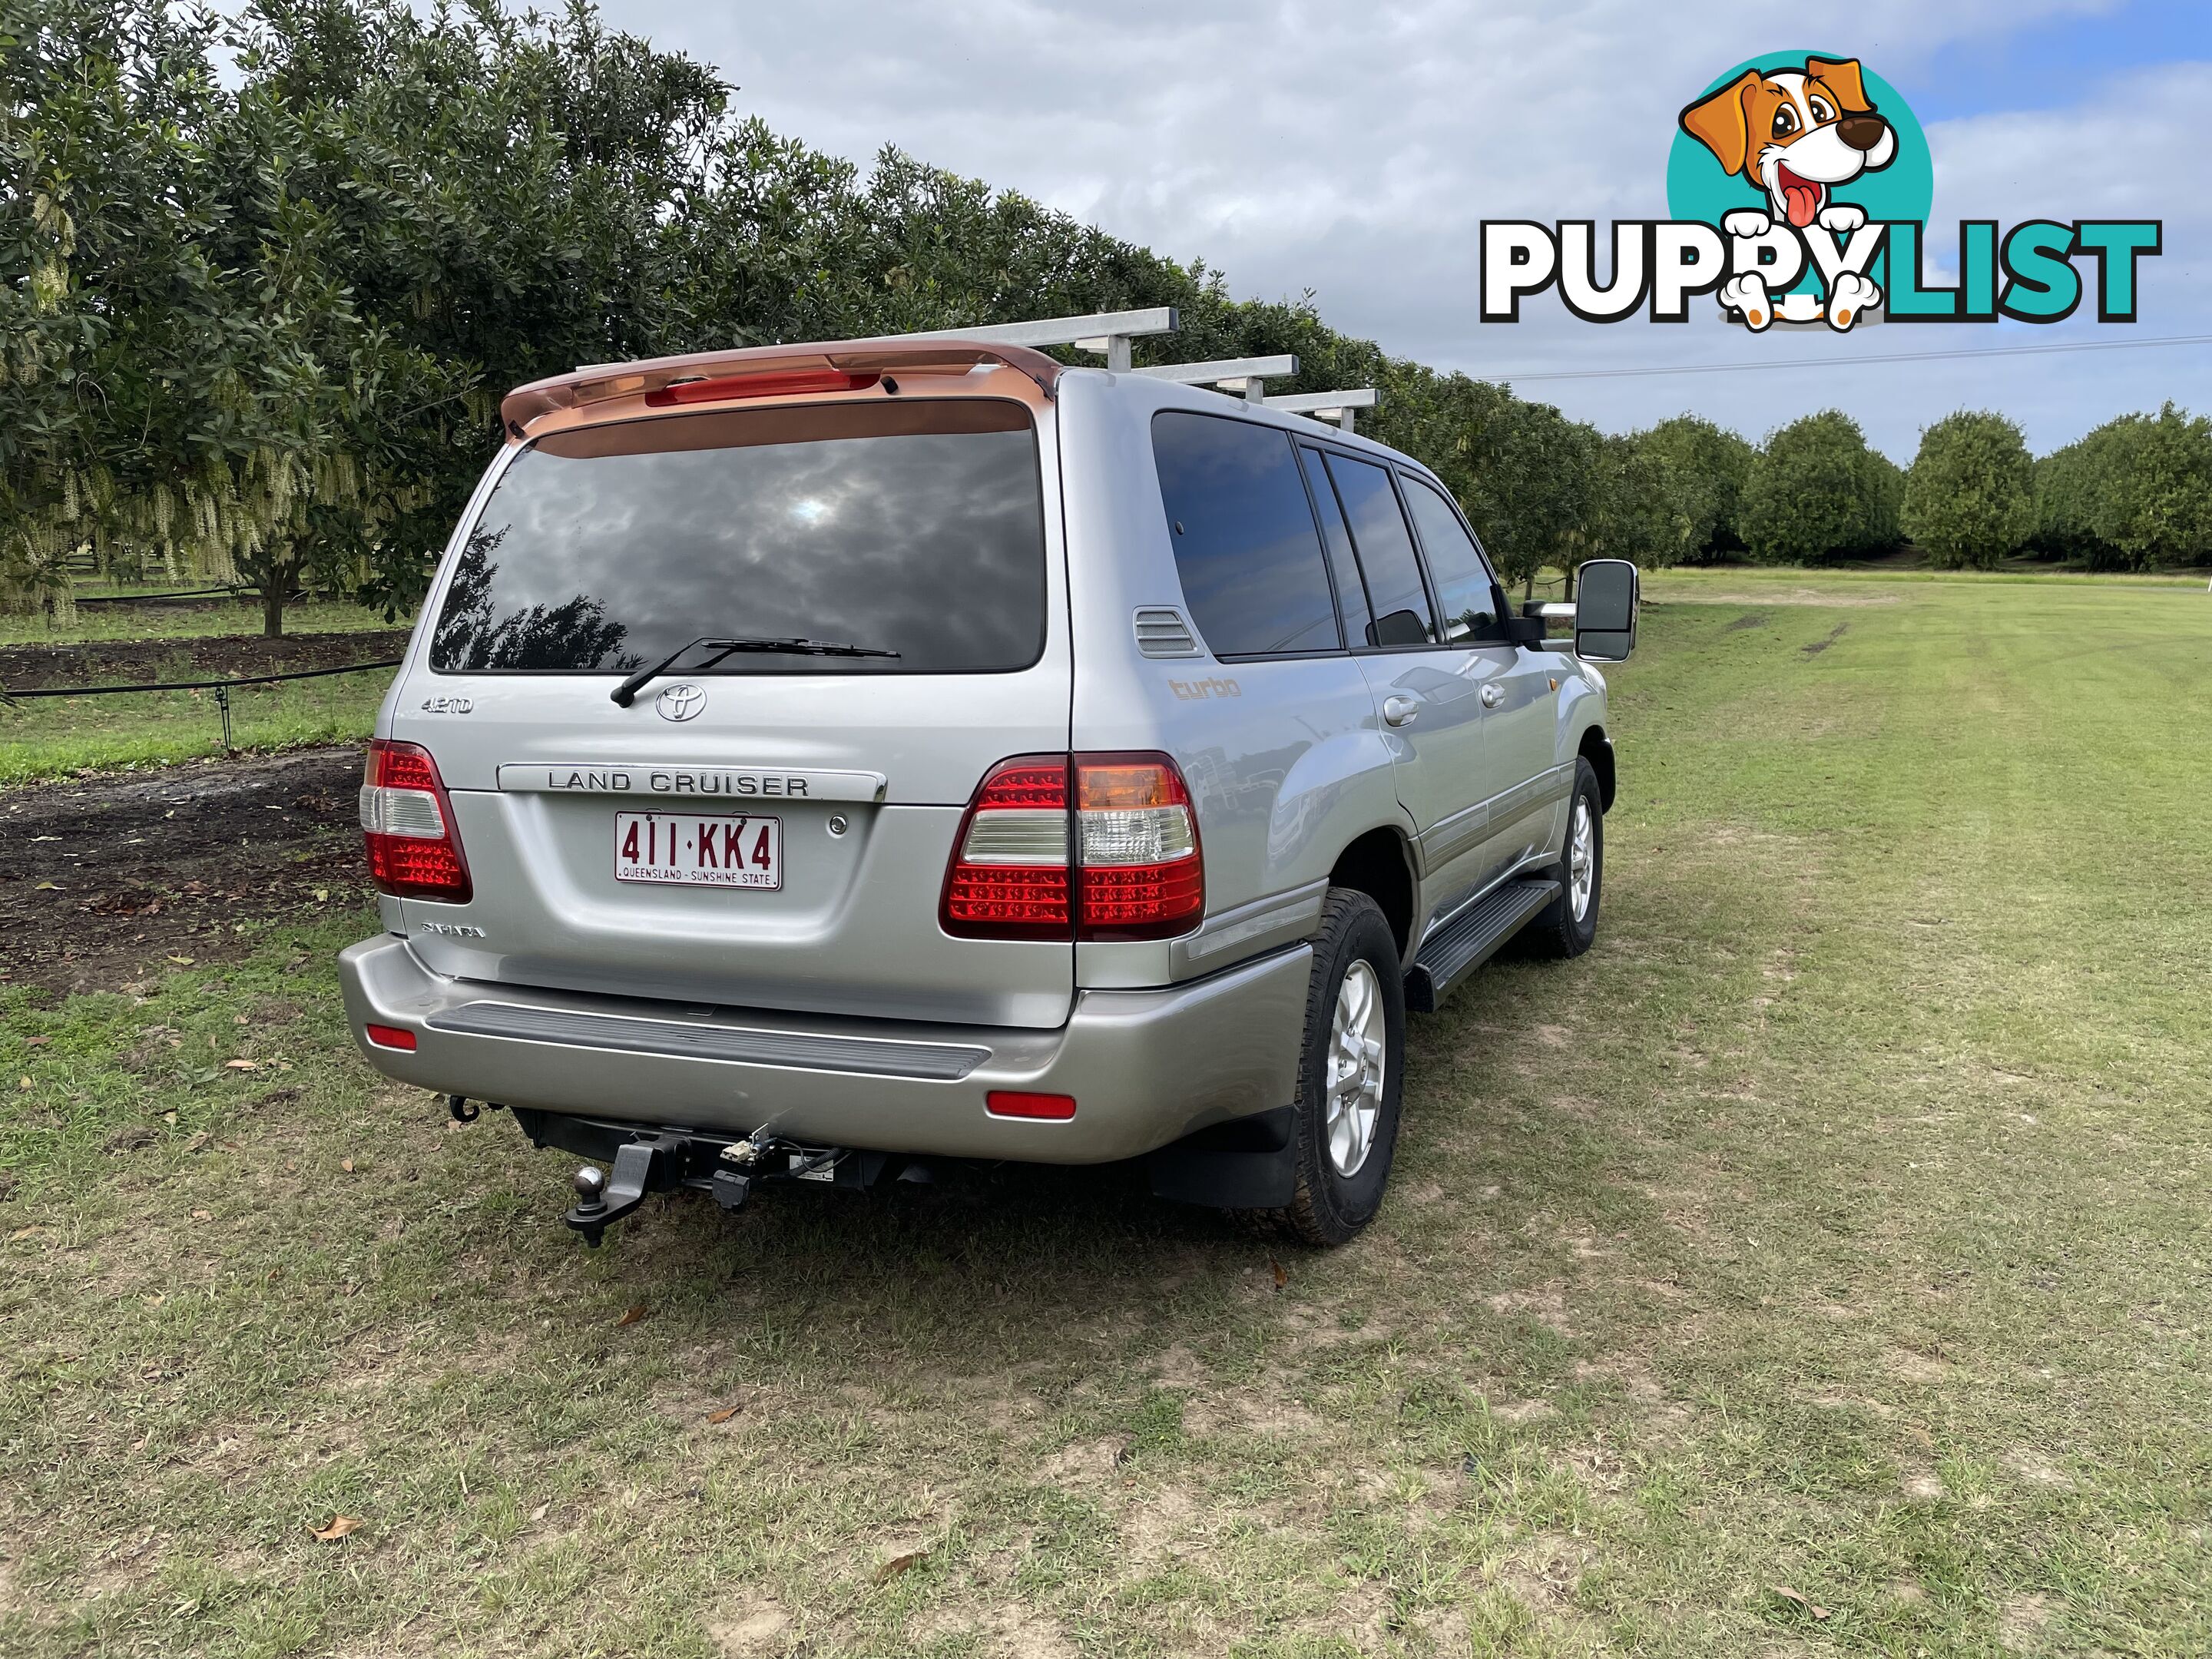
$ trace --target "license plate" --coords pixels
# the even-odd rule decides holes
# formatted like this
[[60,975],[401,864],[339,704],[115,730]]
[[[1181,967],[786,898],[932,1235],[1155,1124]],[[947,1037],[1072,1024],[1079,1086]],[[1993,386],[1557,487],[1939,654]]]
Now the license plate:
[[781,822],[775,817],[621,811],[615,815],[615,878],[620,881],[778,890],[781,886]]

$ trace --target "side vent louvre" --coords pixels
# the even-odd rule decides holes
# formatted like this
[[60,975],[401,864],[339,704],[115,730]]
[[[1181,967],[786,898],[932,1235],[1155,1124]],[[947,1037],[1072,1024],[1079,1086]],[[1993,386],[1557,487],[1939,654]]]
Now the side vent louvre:
[[1171,607],[1147,607],[1136,610],[1133,621],[1135,637],[1140,654],[1148,658],[1176,658],[1199,655],[1198,641],[1180,611]]

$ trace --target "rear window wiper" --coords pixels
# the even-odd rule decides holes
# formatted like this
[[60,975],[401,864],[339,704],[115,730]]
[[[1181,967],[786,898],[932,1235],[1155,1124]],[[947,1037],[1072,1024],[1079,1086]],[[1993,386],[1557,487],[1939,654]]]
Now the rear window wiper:
[[655,663],[633,672],[611,692],[611,700],[622,708],[631,706],[639,690],[695,648],[711,647],[713,653],[696,666],[702,672],[728,655],[741,653],[823,656],[828,657],[898,659],[900,652],[841,642],[796,638],[768,638],[703,636],[686,642]]

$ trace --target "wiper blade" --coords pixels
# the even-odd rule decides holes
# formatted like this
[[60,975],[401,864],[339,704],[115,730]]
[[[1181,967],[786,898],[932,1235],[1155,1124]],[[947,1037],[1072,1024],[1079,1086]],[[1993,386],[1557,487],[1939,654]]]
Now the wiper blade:
[[703,636],[690,641],[656,662],[629,675],[610,693],[611,700],[622,708],[631,706],[640,688],[666,671],[690,651],[711,647],[713,653],[696,666],[702,672],[728,655],[743,653],[858,658],[898,659],[900,652],[836,641],[815,641],[805,638],[768,638]]

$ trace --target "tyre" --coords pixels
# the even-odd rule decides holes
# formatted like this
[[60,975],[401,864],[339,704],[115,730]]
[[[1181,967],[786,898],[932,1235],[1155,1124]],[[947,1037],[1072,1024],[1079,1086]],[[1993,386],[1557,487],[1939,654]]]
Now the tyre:
[[1317,1247],[1341,1244],[1358,1233],[1379,1209],[1395,1152],[1402,1086],[1405,1021],[1402,975],[1397,942],[1379,907],[1366,894],[1340,888],[1329,890],[1317,937],[1304,1024],[1292,1140],[1296,1160],[1296,1186],[1289,1206],[1249,1215],[1263,1230]]
[[1603,816],[1599,782],[1594,769],[1586,758],[1577,760],[1563,859],[1554,873],[1563,886],[1559,896],[1525,927],[1520,939],[1529,954],[1553,958],[1575,957],[1589,949],[1596,936],[1601,906],[1603,868]]

